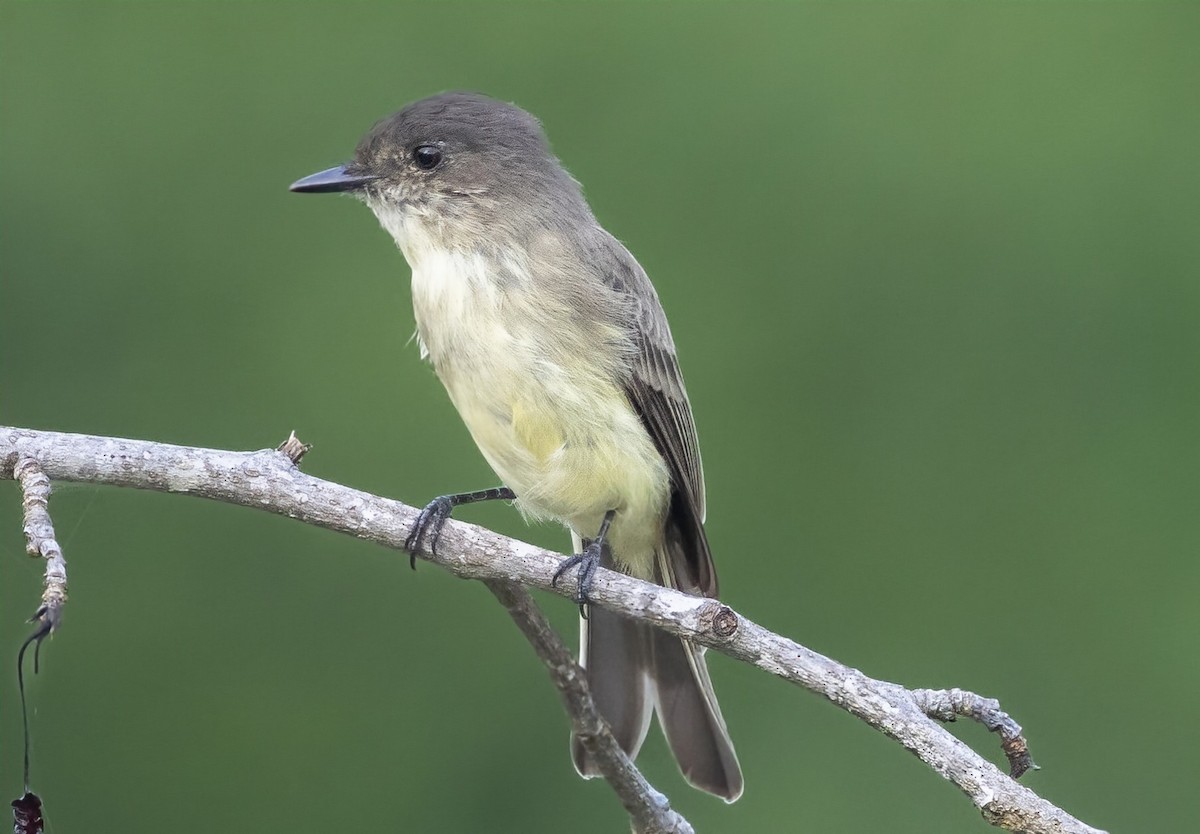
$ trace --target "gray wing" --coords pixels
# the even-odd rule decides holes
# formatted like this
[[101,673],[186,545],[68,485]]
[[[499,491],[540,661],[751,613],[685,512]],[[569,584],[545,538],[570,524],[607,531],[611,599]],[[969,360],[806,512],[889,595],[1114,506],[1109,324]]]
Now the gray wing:
[[667,320],[656,293],[643,269],[620,243],[610,237],[611,245],[605,271],[608,284],[629,299],[636,336],[632,371],[625,385],[626,393],[668,466],[672,481],[672,493],[667,522],[667,562],[664,568],[663,584],[712,597],[717,595],[717,579],[703,526],[705,515],[705,491],[702,467],[695,425]]

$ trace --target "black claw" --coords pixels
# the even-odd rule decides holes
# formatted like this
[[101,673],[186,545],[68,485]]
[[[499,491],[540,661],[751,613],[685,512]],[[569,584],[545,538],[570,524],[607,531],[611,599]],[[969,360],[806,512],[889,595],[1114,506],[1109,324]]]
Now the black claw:
[[564,560],[554,574],[551,583],[552,587],[556,587],[560,577],[571,568],[579,564],[583,561],[583,557],[580,553],[569,557]]
[[573,599],[580,607],[581,616],[586,617],[585,607],[590,603],[590,591],[595,573],[600,563],[603,546],[603,542],[599,540],[594,540],[587,545],[582,553],[572,555],[563,561],[552,577],[552,587],[556,587],[560,578],[571,569],[577,567],[577,591]]
[[428,552],[436,556],[436,547],[443,528],[450,516],[454,506],[450,496],[439,496],[431,501],[420,513],[404,544],[404,549],[410,552],[410,565],[415,571],[416,565],[416,556],[424,540],[428,540]]
[[440,496],[431,501],[420,513],[404,543],[404,549],[410,553],[410,565],[414,570],[416,566],[416,556],[424,540],[428,539],[428,551],[432,556],[437,554],[436,548],[445,523],[449,519],[454,508],[460,505],[492,500],[513,500],[516,496],[509,487],[497,487],[480,491]]

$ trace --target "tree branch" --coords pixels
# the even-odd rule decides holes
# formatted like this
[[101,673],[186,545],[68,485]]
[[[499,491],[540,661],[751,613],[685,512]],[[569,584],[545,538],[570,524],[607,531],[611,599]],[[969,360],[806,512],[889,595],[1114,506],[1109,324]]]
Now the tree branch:
[[631,818],[635,834],[694,834],[694,829],[683,817],[672,809],[667,798],[652,787],[623,751],[595,706],[583,671],[525,588],[510,582],[488,579],[483,582],[504,606],[549,670],[554,683],[563,697],[575,734],[618,796]]
[[970,718],[982,724],[990,731],[998,733],[1001,738],[1001,746],[1010,764],[1010,776],[1016,780],[1029,770],[1040,769],[1032,760],[1020,726],[1000,708],[999,702],[995,699],[984,698],[969,691],[954,688],[949,690],[916,689],[910,693],[918,706],[928,716],[947,722],[954,722],[958,716]]
[[[979,711],[940,708],[932,699],[893,683],[876,680],[757,625],[715,600],[694,597],[610,571],[598,570],[589,595],[596,605],[648,623],[763,669],[818,694],[891,737],[956,786],[977,806],[987,822],[1010,831],[1032,834],[1101,834],[1005,775],[930,718],[926,711],[940,719]],[[12,478],[19,456],[34,458],[50,478],[185,493],[262,509],[399,549],[419,510],[401,503],[300,473],[288,456],[275,450],[239,453],[130,440],[0,427],[0,478]],[[443,531],[437,556],[422,556],[462,577],[523,584],[569,597],[576,591],[571,581],[551,588],[550,580],[563,556],[452,519]]]
[[48,508],[48,499],[51,492],[51,482],[36,458],[18,454],[13,467],[13,477],[19,482],[23,495],[23,529],[26,539],[26,549],[31,556],[43,558],[45,562],[44,590],[41,604],[29,621],[37,624],[34,640],[54,632],[61,620],[62,608],[67,598],[66,562],[56,536]]

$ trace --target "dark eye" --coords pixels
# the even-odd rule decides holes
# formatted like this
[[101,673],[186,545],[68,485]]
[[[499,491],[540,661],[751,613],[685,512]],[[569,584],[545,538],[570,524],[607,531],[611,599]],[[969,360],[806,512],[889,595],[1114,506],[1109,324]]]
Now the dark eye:
[[414,149],[413,154],[413,158],[417,166],[424,170],[431,170],[441,162],[443,155],[441,150],[435,146],[429,145],[422,145]]

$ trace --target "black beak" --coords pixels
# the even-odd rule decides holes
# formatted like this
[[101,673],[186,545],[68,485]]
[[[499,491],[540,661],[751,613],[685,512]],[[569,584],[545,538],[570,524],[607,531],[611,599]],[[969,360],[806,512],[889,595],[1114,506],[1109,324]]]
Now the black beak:
[[300,193],[322,193],[354,191],[379,178],[377,175],[369,175],[352,174],[348,172],[345,166],[337,166],[305,177],[295,182],[289,187],[290,191]]

